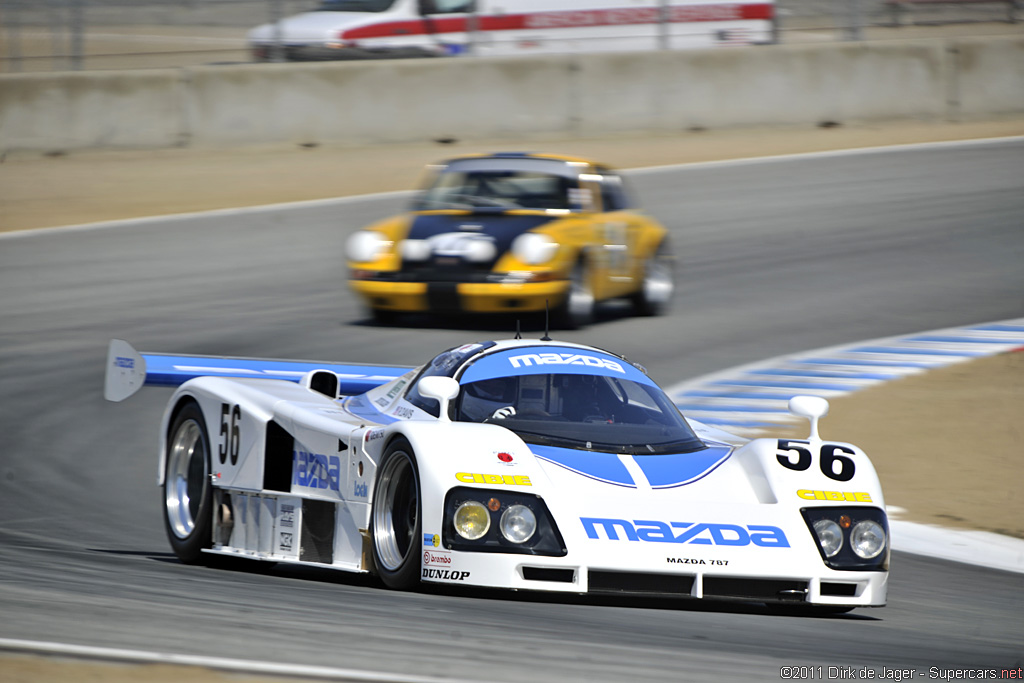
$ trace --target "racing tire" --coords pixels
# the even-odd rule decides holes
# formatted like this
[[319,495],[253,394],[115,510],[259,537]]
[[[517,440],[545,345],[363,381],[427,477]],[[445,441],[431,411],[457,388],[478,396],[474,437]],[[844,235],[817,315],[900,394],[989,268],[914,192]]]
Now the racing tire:
[[198,562],[204,550],[212,546],[212,523],[213,489],[210,479],[211,466],[209,440],[202,413],[198,405],[190,402],[177,413],[168,432],[166,462],[163,490],[165,528],[173,551],[182,562],[193,564]]
[[675,260],[667,241],[663,241],[652,255],[645,261],[643,279],[640,288],[633,297],[633,306],[637,315],[646,316],[652,316],[663,315],[669,310],[675,289]]
[[575,266],[570,276],[569,289],[565,299],[556,312],[556,319],[562,328],[574,330],[584,327],[593,321],[596,303],[592,289],[589,283],[589,273],[582,261]]
[[421,565],[422,507],[418,470],[414,453],[408,440],[398,437],[387,447],[378,469],[373,495],[370,529],[374,562],[378,576],[387,587],[399,590],[409,590],[418,584]]

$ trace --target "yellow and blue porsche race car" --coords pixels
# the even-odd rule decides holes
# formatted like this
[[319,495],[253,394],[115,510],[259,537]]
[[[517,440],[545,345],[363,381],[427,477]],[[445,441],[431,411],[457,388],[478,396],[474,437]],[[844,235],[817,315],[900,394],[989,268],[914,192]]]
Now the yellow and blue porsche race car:
[[608,167],[578,158],[546,154],[500,153],[457,157],[430,168],[430,177],[408,213],[381,221],[351,235],[346,246],[351,285],[377,320],[385,323],[399,313],[512,313],[552,311],[557,325],[576,328],[591,321],[597,301],[630,297],[638,314],[662,314],[669,305],[674,288],[674,263],[666,229],[634,206],[620,175]]

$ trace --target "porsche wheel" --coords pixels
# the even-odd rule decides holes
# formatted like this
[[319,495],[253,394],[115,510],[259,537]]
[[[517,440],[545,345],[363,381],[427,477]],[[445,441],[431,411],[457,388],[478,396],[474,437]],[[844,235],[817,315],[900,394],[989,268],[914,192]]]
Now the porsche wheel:
[[386,449],[378,472],[374,490],[371,520],[371,531],[374,560],[378,574],[385,585],[390,588],[403,590],[413,588],[419,580],[422,527],[420,491],[416,461],[410,444],[404,438],[398,438]]
[[173,550],[180,560],[186,563],[196,563],[202,554],[203,549],[212,547],[212,505],[213,493],[210,481],[210,459],[209,440],[201,410],[196,403],[188,403],[175,417],[168,433],[166,466],[163,490],[165,510],[164,520],[168,537]]
[[634,307],[637,314],[646,316],[661,315],[667,312],[670,306],[675,287],[674,276],[674,258],[667,242],[663,242],[654,253],[645,261],[643,280],[640,290],[634,295]]
[[574,268],[570,278],[570,286],[565,300],[558,311],[558,318],[561,325],[568,329],[578,329],[587,325],[593,320],[595,307],[595,298],[589,282],[589,274],[582,261]]

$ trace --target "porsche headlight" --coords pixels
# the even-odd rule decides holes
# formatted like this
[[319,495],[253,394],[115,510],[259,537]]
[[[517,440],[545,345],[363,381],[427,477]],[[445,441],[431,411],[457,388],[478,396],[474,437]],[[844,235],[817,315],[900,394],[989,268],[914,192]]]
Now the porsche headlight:
[[821,519],[814,523],[813,528],[823,553],[830,558],[835,556],[842,547],[843,539],[843,534],[839,525],[835,522],[829,519]]
[[515,238],[511,246],[512,253],[518,260],[528,265],[539,265],[551,261],[555,256],[558,250],[558,244],[545,234],[527,232]]
[[466,501],[457,508],[454,515],[454,523],[455,529],[460,536],[468,540],[476,540],[482,538],[490,528],[490,514],[484,505],[476,501]]
[[537,528],[537,519],[533,512],[528,508],[522,505],[512,505],[505,510],[501,517],[499,526],[502,534],[508,541],[518,544],[524,543],[532,537]]
[[877,557],[885,547],[886,539],[886,533],[879,524],[872,520],[865,520],[856,524],[853,528],[850,535],[850,545],[856,555],[866,560]]
[[391,243],[384,234],[374,231],[361,230],[351,235],[346,245],[346,253],[349,260],[356,262],[367,262],[375,260],[390,247]]
[[429,260],[431,253],[431,248],[428,240],[416,239],[406,239],[400,243],[400,252],[404,260],[414,262],[419,262]]

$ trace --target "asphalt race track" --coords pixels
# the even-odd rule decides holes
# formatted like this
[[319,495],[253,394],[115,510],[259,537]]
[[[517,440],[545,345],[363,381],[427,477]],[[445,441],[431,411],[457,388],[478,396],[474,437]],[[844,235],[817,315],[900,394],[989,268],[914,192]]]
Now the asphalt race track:
[[[1017,668],[1024,660],[1024,576],[895,553],[887,607],[828,618],[782,617],[757,606],[536,597],[501,593],[389,592],[360,576],[280,566],[262,571],[184,566],[173,557],[164,536],[156,477],[157,426],[169,390],[148,389],[120,405],[102,399],[103,366],[109,338],[124,338],[144,351],[417,364],[442,349],[471,340],[511,336],[514,320],[448,321],[438,329],[372,326],[346,289],[342,245],[348,232],[401,206],[406,197],[393,195],[331,204],[153,220],[102,229],[39,232],[0,241],[0,637],[472,680],[515,681],[778,680],[783,666],[839,667],[916,670],[915,680],[930,679],[929,669]],[[643,364],[665,386],[700,374],[805,349],[1024,315],[1024,139],[746,163],[715,164],[635,173],[631,178],[648,210],[672,228],[683,280],[673,313],[660,319],[635,319],[610,306],[590,329],[553,336],[614,349]],[[539,321],[523,321],[525,334],[539,334]]]

